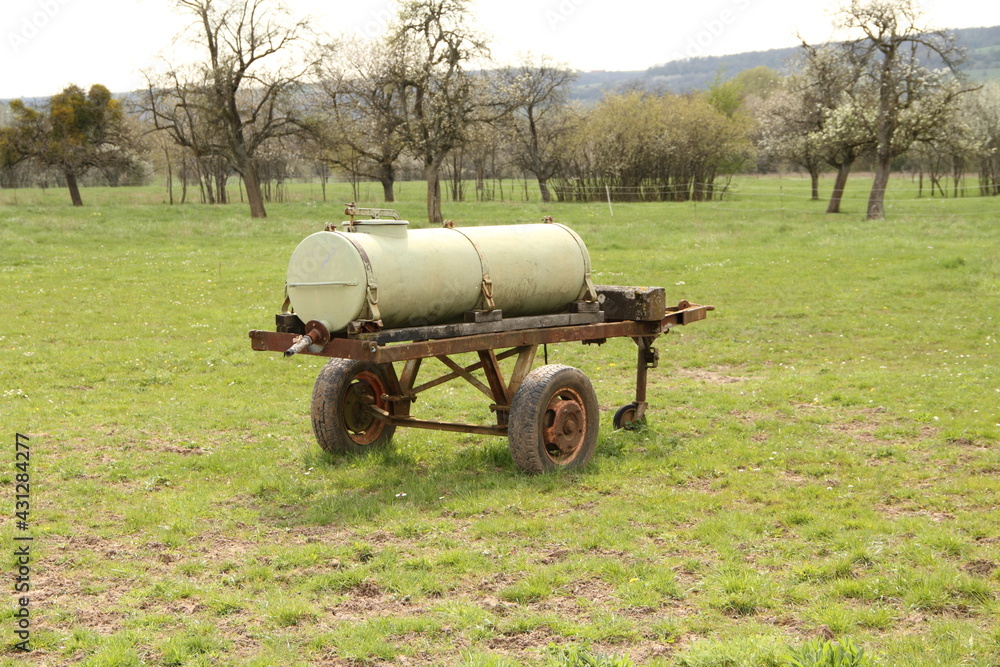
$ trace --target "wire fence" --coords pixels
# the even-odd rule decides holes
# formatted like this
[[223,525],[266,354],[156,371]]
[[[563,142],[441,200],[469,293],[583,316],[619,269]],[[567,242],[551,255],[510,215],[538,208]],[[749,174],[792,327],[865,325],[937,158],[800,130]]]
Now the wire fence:
[[[786,191],[785,186],[779,186],[777,190],[772,186],[739,184],[728,188],[723,202],[701,202],[695,203],[711,210],[735,213],[770,213],[827,216],[826,208],[830,197],[828,192],[816,199],[812,195],[810,182],[806,179],[800,184],[795,184]],[[951,215],[974,216],[1000,216],[1000,197],[981,194],[978,186],[959,188],[960,196],[933,196],[927,188],[913,188],[893,186],[885,192],[884,209],[886,217],[900,215],[911,218],[930,218]],[[841,199],[842,209],[862,207],[858,212],[865,213],[871,188],[866,186],[845,190]],[[802,204],[803,200],[816,202],[816,209]],[[793,205],[784,205],[785,200],[791,200]],[[739,206],[742,201],[753,206]],[[912,194],[917,192],[919,196],[902,196]],[[927,209],[938,209],[932,213]]]
[[[692,183],[689,192],[713,193],[713,199],[671,201],[670,197],[652,196],[675,192],[672,187],[652,184],[644,186],[578,185],[578,190],[586,190],[595,195],[587,201],[571,200],[566,205],[602,205],[613,217],[617,207],[658,203],[668,207],[690,207],[697,214],[710,211],[750,217],[755,215],[794,216],[829,216],[826,212],[831,190],[831,180],[823,179],[820,199],[813,200],[810,178],[767,177],[759,180],[751,176],[728,182]],[[954,188],[946,188],[947,196],[932,196],[929,187],[921,188],[898,177],[892,180],[886,194],[884,208],[886,217],[930,218],[948,216],[995,216],[1000,220],[1000,196],[984,196],[977,185],[959,187],[959,197],[954,197]],[[351,199],[372,203],[383,201],[383,188],[377,181],[351,184],[328,182],[326,189],[310,179],[288,181],[287,202],[346,201]],[[464,202],[514,202],[538,204],[542,201],[537,182],[530,179],[505,179],[497,182],[487,196],[478,194],[473,186],[465,188]],[[95,203],[112,202],[150,203],[166,200],[158,186],[145,187],[87,188],[84,195]],[[0,205],[40,203],[65,198],[62,188],[24,189],[0,189]],[[842,197],[841,212],[846,215],[862,215],[866,213],[871,184],[868,179],[852,178]],[[397,202],[418,202],[426,196],[424,184],[416,180],[396,183]],[[448,187],[441,187],[446,205],[454,201]],[[242,203],[234,191],[229,201],[235,204]]]
[[[812,196],[810,179],[799,180],[786,179],[781,185],[753,184],[745,181],[725,184],[691,183],[688,192],[714,193],[714,198],[698,200],[689,197],[683,201],[670,201],[669,197],[656,196],[676,194],[671,186],[646,186],[580,185],[572,187],[575,193],[590,193],[589,201],[567,197],[568,203],[605,204],[613,216],[615,207],[658,202],[673,206],[686,206],[694,209],[753,215],[774,214],[785,216],[828,216],[827,207],[830,197],[830,183],[826,183],[818,200]],[[946,189],[947,196],[932,193],[929,187],[900,187],[897,180],[887,189],[884,201],[885,217],[931,218],[946,216],[1000,216],[1000,197],[983,195],[978,186],[959,186],[957,198],[953,188]],[[850,181],[841,198],[841,214],[866,214],[871,184],[857,180]],[[537,191],[528,196],[528,189],[521,189],[525,201],[540,201]],[[550,185],[554,195],[558,191]]]
[[[679,205],[703,206],[715,210],[737,212],[781,212],[824,215],[830,195],[830,181],[824,182],[824,191],[817,200],[812,195],[810,178],[794,179],[784,178],[779,185],[756,184],[745,181],[705,183],[695,182],[682,185],[652,184],[634,186],[554,183],[549,184],[552,200],[570,203],[605,203],[611,205],[658,202]],[[998,207],[987,210],[968,211],[969,214],[986,215],[1000,211],[1000,197],[984,194],[978,185],[961,185],[957,188],[945,187],[943,197],[939,187],[932,191],[930,185],[909,187],[899,185],[899,180],[894,180],[886,191],[885,204],[887,212],[896,207],[945,206],[965,210],[957,202],[977,202],[975,208],[979,209],[984,201],[996,200]],[[488,197],[487,200],[539,202],[541,198],[536,183],[529,180],[514,180],[515,187],[509,187],[501,197]],[[841,197],[842,204],[848,206],[868,202],[871,183],[853,179]],[[740,202],[763,203],[767,200],[774,202],[772,206],[739,207]],[[823,211],[812,210],[800,204],[809,201],[822,203]],[[785,201],[799,203],[791,207]]]

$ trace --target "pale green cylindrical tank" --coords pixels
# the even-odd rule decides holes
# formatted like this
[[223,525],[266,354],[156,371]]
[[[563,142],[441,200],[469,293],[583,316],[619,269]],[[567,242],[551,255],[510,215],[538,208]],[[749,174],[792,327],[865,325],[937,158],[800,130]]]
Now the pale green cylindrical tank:
[[352,320],[380,320],[386,328],[441,324],[461,319],[465,311],[501,309],[504,317],[547,314],[563,311],[572,301],[593,298],[589,255],[583,240],[569,228],[556,223],[410,230],[406,221],[376,220],[345,223],[342,231],[320,231],[304,239],[292,254],[287,273],[287,293],[294,311],[302,321],[322,321],[332,334],[344,330]]

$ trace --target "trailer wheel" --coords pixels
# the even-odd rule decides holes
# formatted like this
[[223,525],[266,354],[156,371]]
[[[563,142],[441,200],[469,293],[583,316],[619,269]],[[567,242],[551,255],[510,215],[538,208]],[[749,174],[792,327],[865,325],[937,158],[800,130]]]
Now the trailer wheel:
[[322,449],[331,453],[361,452],[386,445],[391,441],[396,426],[384,425],[368,408],[369,404],[384,409],[389,409],[383,397],[386,393],[386,378],[383,370],[378,366],[369,362],[335,358],[326,364],[319,375],[313,390],[311,408],[312,424],[315,436]]
[[529,373],[518,388],[511,402],[508,431],[510,452],[515,463],[528,474],[579,468],[587,463],[593,454],[597,442],[599,418],[596,394],[589,379],[578,369],[562,365],[545,365]]
[[641,420],[637,420],[636,416],[638,408],[638,403],[634,402],[620,407],[616,412],[613,418],[613,425],[615,429],[622,429],[631,430],[637,428]]

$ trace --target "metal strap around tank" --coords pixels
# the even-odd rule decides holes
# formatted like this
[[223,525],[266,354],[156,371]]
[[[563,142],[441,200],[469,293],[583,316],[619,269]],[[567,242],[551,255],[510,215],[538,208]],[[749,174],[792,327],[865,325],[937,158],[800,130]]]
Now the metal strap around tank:
[[367,283],[366,302],[369,310],[370,320],[375,321],[381,320],[378,304],[378,289],[374,273],[370,259],[362,245],[353,239],[349,233],[333,232],[339,234],[348,240],[355,248],[358,252],[363,263],[366,274]]
[[[493,298],[494,292],[489,263],[481,249],[471,238],[459,229],[449,228],[465,237],[477,252],[481,263],[482,275],[481,295],[476,309],[481,310],[491,311],[495,309],[495,304]],[[484,307],[479,308],[480,304]]]
[[584,268],[584,284],[577,299],[589,302],[597,302],[597,296],[596,290],[591,278],[591,265],[588,250],[580,237],[571,228],[559,223],[550,223],[565,230],[574,240],[580,248],[585,265]]

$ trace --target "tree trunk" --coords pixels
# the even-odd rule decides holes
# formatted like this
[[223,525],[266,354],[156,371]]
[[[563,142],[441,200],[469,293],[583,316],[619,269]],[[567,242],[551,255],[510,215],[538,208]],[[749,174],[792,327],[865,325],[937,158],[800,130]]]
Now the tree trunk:
[[73,171],[66,169],[64,172],[67,184],[70,194],[72,202],[72,205],[78,207],[83,205],[82,199],[80,193],[76,175]]
[[836,213],[840,213],[840,205],[852,165],[852,162],[848,162],[839,166],[832,193],[826,213],[831,214]]
[[866,220],[881,220],[885,218],[884,197],[890,174],[892,155],[892,140],[898,125],[899,112],[892,70],[896,63],[898,55],[897,46],[894,42],[890,49],[884,50],[879,78],[879,104],[877,119],[875,161],[875,172],[872,188],[869,196]]
[[692,194],[691,198],[696,202],[703,201],[703,181],[701,173],[696,172],[694,176],[694,181]]
[[245,187],[247,200],[250,206],[251,218],[267,218],[259,179],[255,169],[251,167],[242,175]]
[[878,156],[876,164],[876,169],[867,209],[866,220],[881,220],[885,218],[884,203],[885,193],[890,175],[891,159],[888,155]]
[[436,162],[431,162],[425,165],[425,176],[427,184],[427,200],[428,222],[432,224],[438,224],[444,221],[441,209],[441,194],[439,172],[440,165]]
[[188,180],[188,169],[186,157],[183,157],[181,165],[182,187],[181,204],[186,203]]
[[199,159],[198,164],[198,173],[199,185],[202,203],[207,203],[211,205],[215,205],[215,192],[213,182],[212,172],[207,162],[203,159]]
[[811,199],[815,201],[819,201],[819,192],[818,188],[819,180],[819,168],[815,166],[809,168],[809,170],[811,181]]
[[229,199],[227,191],[228,176],[227,167],[225,164],[220,161],[216,171],[216,188],[217,192],[216,197],[217,204],[225,204],[229,203]]
[[173,178],[171,161],[168,150],[164,148],[164,154],[166,163],[167,171],[166,188],[167,186],[169,204],[174,205],[173,186]]
[[547,203],[551,201],[551,196],[547,184],[547,179],[539,177],[538,182],[541,195],[542,202]]
[[386,203],[394,203],[394,191],[395,175],[392,163],[384,163],[380,165],[379,174],[379,180],[383,187],[384,199]]
[[452,151],[452,160],[451,171],[452,181],[451,185],[452,197],[452,201],[464,201],[464,184],[463,180],[464,168],[464,150]]
[[485,162],[480,162],[475,165],[476,188],[477,201],[486,201],[485,180]]
[[[242,178],[246,193],[246,198],[250,208],[251,218],[256,219],[262,219],[267,217],[261,187],[260,176],[257,163],[248,149],[242,129],[233,128],[232,144],[235,161],[234,168]],[[230,107],[230,117],[239,118],[234,97],[229,100]]]
[[929,176],[931,185],[930,187],[932,199],[935,195],[935,190],[940,191],[946,199],[946,194],[942,187],[940,183],[940,177],[936,175],[933,171]]

